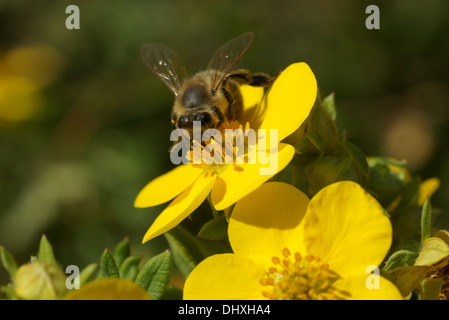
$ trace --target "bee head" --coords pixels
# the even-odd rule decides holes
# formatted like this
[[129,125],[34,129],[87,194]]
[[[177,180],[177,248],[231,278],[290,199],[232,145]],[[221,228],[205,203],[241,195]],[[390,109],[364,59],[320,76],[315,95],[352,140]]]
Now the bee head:
[[177,124],[178,129],[179,128],[186,129],[192,129],[193,127],[193,121],[197,121],[201,122],[201,127],[202,131],[203,131],[214,126],[214,122],[212,116],[207,112],[202,112],[194,115],[183,116],[179,117]]
[[197,83],[187,87],[180,98],[180,103],[183,109],[183,114],[175,122],[177,127],[188,130],[193,130],[193,121],[197,121],[201,123],[201,130],[203,131],[209,128],[215,127],[216,123],[215,107],[210,105],[213,104],[210,91],[207,88],[201,81]]

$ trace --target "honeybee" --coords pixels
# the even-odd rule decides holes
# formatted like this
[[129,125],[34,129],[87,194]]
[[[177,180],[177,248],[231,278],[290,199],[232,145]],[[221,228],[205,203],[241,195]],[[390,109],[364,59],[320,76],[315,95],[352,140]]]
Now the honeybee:
[[238,119],[243,110],[242,99],[239,89],[240,84],[265,87],[271,85],[275,78],[263,73],[253,73],[245,69],[231,71],[234,66],[241,58],[253,42],[254,36],[253,32],[247,32],[227,42],[216,51],[209,62],[205,71],[198,72],[193,77],[187,78],[185,69],[175,51],[164,45],[153,43],[142,45],[141,54],[142,59],[149,69],[157,75],[168,87],[174,93],[175,99],[171,115],[171,122],[177,128],[186,129],[192,137],[193,121],[201,121],[201,132],[209,128],[217,128],[226,120]]

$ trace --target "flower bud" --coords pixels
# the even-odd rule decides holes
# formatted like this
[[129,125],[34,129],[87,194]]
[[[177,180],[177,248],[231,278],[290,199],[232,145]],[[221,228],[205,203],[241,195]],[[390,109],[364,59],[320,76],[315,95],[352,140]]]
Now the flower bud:
[[18,269],[14,278],[14,291],[18,298],[28,300],[47,300],[60,298],[67,290],[65,285],[66,277],[64,273],[56,267],[51,265],[36,261],[22,266]]

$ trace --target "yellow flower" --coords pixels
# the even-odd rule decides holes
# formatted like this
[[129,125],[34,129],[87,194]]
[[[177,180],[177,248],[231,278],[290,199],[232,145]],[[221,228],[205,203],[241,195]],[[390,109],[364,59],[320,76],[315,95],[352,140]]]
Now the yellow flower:
[[26,120],[34,116],[43,105],[43,96],[41,91],[42,87],[52,82],[57,76],[61,67],[62,60],[59,54],[54,48],[50,47],[37,45],[38,46],[24,46],[13,49],[4,54],[0,54],[2,57],[0,60],[0,121],[15,122]]
[[114,278],[106,278],[93,281],[87,283],[78,290],[73,290],[63,297],[64,300],[151,300],[151,298],[144,289],[140,287],[135,283],[129,280]]
[[42,98],[39,92],[39,87],[33,82],[25,78],[13,75],[6,75],[8,76],[0,75],[0,120],[11,122],[20,121],[27,119],[33,116],[39,108],[41,104]]
[[392,241],[392,227],[382,208],[375,199],[354,182],[344,181],[327,186],[320,191],[310,200],[299,190],[288,184],[276,182],[267,183],[237,203],[230,219],[228,233],[234,254],[219,254],[207,258],[194,269],[187,279],[184,288],[184,299],[401,299],[401,294],[392,283],[375,273],[371,274],[386,256]]
[[[238,164],[208,165],[183,164],[147,184],[139,194],[135,202],[135,207],[148,207],[158,205],[174,199],[154,222],[144,237],[143,243],[173,228],[194,211],[205,199],[211,192],[211,199],[214,206],[217,210],[224,210],[246,195],[255,190],[275,174],[283,169],[292,160],[295,150],[291,145],[279,142],[298,129],[308,116],[316,98],[317,90],[316,78],[306,63],[296,63],[291,65],[281,73],[265,96],[263,89],[247,86],[241,86],[244,109],[239,121],[247,127],[247,122],[252,129],[266,129],[268,137],[270,129],[277,129],[277,138],[274,144],[277,148],[277,153],[271,152],[273,144],[266,150],[270,150],[270,158],[276,158],[277,164],[277,170],[271,174],[261,175],[259,170],[266,169],[271,165],[259,162]],[[266,141],[271,141],[266,137]]]
[[440,180],[435,177],[424,180],[420,185],[419,196],[417,203],[419,206],[423,206],[425,202],[426,198],[429,198],[439,189],[440,185]]

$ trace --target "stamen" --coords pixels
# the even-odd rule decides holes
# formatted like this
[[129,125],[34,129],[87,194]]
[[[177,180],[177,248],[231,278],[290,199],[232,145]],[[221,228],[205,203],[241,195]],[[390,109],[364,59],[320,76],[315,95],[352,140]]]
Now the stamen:
[[266,286],[268,285],[268,279],[264,278],[261,278],[263,279],[259,279],[261,280],[259,281],[261,285]]
[[329,265],[326,263],[320,264],[321,259],[312,255],[307,255],[303,258],[299,252],[295,252],[293,256],[288,248],[285,248],[281,251],[282,255],[282,259],[275,256],[271,258],[272,263],[277,267],[269,267],[266,276],[260,280],[261,284],[269,289],[262,292],[263,296],[269,299],[285,300],[306,299],[328,300],[331,299],[345,299],[351,296],[348,292],[337,289],[333,284],[341,278],[337,273],[329,269]]
[[[232,163],[237,167],[237,162],[250,163],[250,150],[255,147],[249,141],[249,137],[254,130],[247,131],[251,128],[247,121],[244,126],[236,120],[223,122],[217,129],[220,133],[222,135],[217,137],[212,136],[209,141],[201,141],[191,140],[190,149],[186,155],[187,160],[195,166],[204,169],[209,169],[219,174],[225,169],[228,164]],[[226,129],[231,129],[234,133],[227,138]],[[204,151],[208,159],[207,164],[203,156],[203,155]]]

